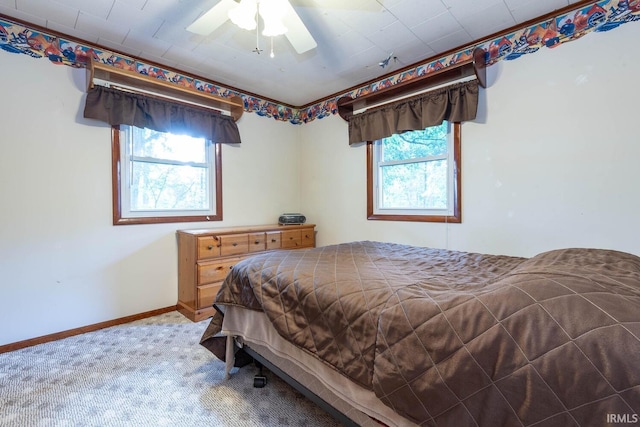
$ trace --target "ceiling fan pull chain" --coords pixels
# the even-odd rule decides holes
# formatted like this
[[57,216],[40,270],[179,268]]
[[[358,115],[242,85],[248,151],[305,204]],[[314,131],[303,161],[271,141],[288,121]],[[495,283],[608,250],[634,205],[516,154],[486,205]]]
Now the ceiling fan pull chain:
[[260,8],[259,2],[256,2],[256,13],[255,17],[256,23],[256,47],[254,50],[255,53],[259,54],[261,53],[261,49],[259,47],[259,28],[260,24],[259,15],[259,6]]

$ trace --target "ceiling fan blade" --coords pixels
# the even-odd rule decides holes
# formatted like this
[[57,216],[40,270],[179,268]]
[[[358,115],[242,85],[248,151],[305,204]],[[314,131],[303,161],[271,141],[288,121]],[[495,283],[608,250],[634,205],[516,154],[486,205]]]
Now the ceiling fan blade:
[[318,46],[316,42],[300,18],[295,10],[288,1],[282,3],[286,5],[286,13],[283,19],[283,23],[287,28],[285,35],[298,54],[302,54]]
[[207,35],[211,33],[226,22],[228,19],[228,12],[238,4],[233,0],[221,0],[218,4],[202,15],[185,29],[190,32],[202,35]]

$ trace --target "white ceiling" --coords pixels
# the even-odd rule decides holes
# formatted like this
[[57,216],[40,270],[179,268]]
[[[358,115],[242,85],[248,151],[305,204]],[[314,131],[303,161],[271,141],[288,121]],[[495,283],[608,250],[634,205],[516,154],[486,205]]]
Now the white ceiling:
[[[464,46],[494,33],[575,3],[580,0],[289,0],[318,43],[318,47],[301,55],[297,54],[283,35],[273,38],[275,57],[269,57],[270,39],[261,36],[259,42],[262,54],[251,52],[256,46],[256,33],[237,28],[230,20],[206,37],[190,33],[185,28],[220,0],[0,0],[0,14],[77,39],[195,76],[294,106],[301,106],[363,83],[454,48]],[[382,69],[378,64],[392,53],[398,59]]]

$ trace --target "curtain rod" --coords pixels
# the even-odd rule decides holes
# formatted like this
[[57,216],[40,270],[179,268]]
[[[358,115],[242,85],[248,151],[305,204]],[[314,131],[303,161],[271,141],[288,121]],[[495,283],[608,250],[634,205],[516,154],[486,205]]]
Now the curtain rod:
[[116,89],[136,94],[148,95],[157,98],[191,106],[202,108],[208,110],[213,110],[225,116],[231,116],[231,112],[224,110],[215,108],[211,106],[189,100],[181,99],[167,95],[158,93],[151,91],[118,83],[114,83],[98,78],[93,78],[94,85],[95,84],[109,88]]
[[441,84],[414,92],[386,100],[375,104],[369,105],[353,111],[353,115],[359,114],[371,109],[389,104],[405,99],[413,97],[419,95],[437,90],[454,84],[468,82],[468,81],[477,80],[477,77],[472,75],[453,81]]

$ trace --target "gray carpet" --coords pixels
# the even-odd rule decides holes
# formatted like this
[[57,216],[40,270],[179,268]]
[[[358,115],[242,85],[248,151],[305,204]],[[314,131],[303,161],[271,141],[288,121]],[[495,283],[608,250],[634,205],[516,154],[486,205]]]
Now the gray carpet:
[[263,389],[253,388],[253,377],[258,370],[252,365],[237,370],[230,379],[224,379],[224,364],[197,343],[208,322],[192,323],[176,311],[162,315],[0,355],[0,426],[261,426],[338,426],[331,417],[271,373],[267,373],[269,384]]

